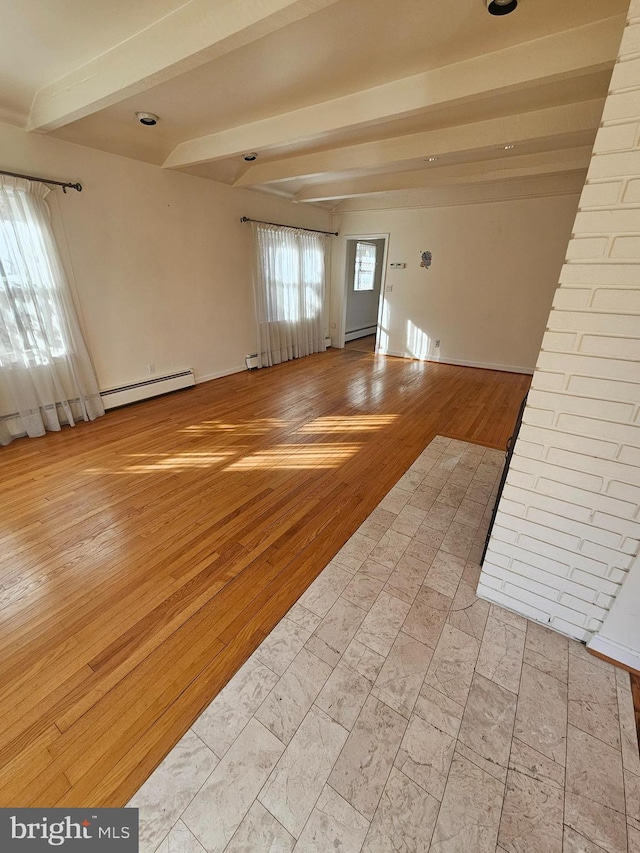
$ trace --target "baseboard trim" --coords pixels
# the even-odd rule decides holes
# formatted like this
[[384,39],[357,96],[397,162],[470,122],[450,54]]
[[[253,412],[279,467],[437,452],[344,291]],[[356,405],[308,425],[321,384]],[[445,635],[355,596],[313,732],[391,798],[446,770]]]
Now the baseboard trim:
[[236,366],[209,374],[196,376],[196,384],[199,384],[234,374],[242,372],[246,370],[246,365]]
[[596,635],[587,643],[587,649],[596,656],[604,658],[612,663],[636,674],[640,674],[640,650],[633,649],[601,635]]
[[416,358],[405,353],[391,350],[379,350],[378,354],[383,355],[387,355],[420,361],[424,361],[483,369],[487,369],[502,372],[508,372],[532,375],[535,368],[520,366],[478,362],[459,359],[427,356],[422,358]]
[[486,585],[481,578],[476,591],[476,596],[484,601],[498,606],[532,622],[542,625],[559,634],[581,643],[586,644],[590,638],[591,634],[577,628],[571,633],[560,629],[552,623],[552,618],[543,613],[545,618],[541,618],[541,612],[535,608],[531,607],[524,602],[514,599],[500,591]]
[[[387,355],[420,361],[424,361],[476,368],[507,372],[527,374],[533,374],[533,369],[524,367],[487,363],[476,362],[456,359],[427,357],[422,359],[416,359],[403,353],[390,350],[377,352],[381,355]],[[196,375],[196,384],[198,384],[241,372],[246,370],[246,364],[241,366],[236,366],[204,375]],[[327,347],[331,346],[331,339],[327,337]]]

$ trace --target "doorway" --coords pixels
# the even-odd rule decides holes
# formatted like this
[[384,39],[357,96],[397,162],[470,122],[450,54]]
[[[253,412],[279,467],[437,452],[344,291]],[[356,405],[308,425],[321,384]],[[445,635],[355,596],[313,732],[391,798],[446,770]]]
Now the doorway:
[[345,346],[352,348],[362,348],[366,351],[374,351],[378,324],[380,301],[382,290],[386,243],[386,237],[347,237],[346,246],[346,288],[344,338]]

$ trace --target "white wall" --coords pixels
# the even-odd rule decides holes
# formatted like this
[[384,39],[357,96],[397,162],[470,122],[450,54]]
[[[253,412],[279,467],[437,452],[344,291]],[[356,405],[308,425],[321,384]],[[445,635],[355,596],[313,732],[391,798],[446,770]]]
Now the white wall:
[[[385,318],[382,342],[388,353],[410,357],[436,357],[435,340],[441,339],[440,358],[455,363],[527,371],[533,371],[579,198],[571,195],[461,206],[352,212],[335,215],[334,225],[341,235],[335,244],[332,280],[331,322],[337,324],[332,336],[340,329],[345,277],[346,236],[390,233],[387,262],[407,262],[406,270],[386,270]],[[428,271],[419,267],[423,250],[433,252],[433,264]]]
[[194,368],[197,379],[217,376],[243,367],[245,354],[256,351],[251,276],[251,226],[239,222],[241,215],[289,224],[328,229],[331,221],[324,211],[253,192],[241,190],[35,134],[0,123],[0,169],[83,182],[82,193],[54,191],[48,197],[63,258],[73,284],[80,318],[102,388],[144,378],[151,362],[159,374],[182,368]]
[[[480,580],[479,594],[582,640],[589,640],[601,627],[640,546],[640,209],[640,0],[633,0],[587,179],[543,343],[523,421]],[[640,623],[640,601],[635,600],[636,625]]]

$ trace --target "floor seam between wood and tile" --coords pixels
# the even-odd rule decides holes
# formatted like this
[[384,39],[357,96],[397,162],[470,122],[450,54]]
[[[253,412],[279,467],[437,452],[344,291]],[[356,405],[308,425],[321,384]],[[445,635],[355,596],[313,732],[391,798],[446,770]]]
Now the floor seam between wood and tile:
[[[626,783],[622,758],[622,718],[615,706],[621,743],[616,747],[598,737],[599,717],[592,718],[590,708],[571,711],[570,673],[587,671],[591,663],[566,638],[477,599],[460,608],[473,585],[489,510],[478,525],[464,496],[471,483],[497,479],[501,459],[473,445],[437,438],[408,470],[417,472],[380,502],[398,509],[364,522],[372,537],[357,532],[325,570],[342,584],[338,590],[326,585],[323,572],[295,606],[303,608],[295,615],[309,628],[285,617],[195,724],[207,737],[192,732],[212,755],[220,726],[229,718],[235,732],[200,785],[189,791],[189,801],[159,835],[148,811],[155,784],[162,785],[162,765],[131,801],[142,809],[142,853],[173,853],[172,836],[181,818],[198,845],[185,853],[202,853],[201,842],[213,853],[263,853],[277,837],[278,850],[302,853],[335,848],[350,853],[385,853],[399,843],[408,851],[432,849],[436,853],[512,853],[527,832],[550,853],[558,853],[576,821],[595,847],[604,831],[610,851],[623,853],[620,825],[593,829],[590,815],[566,814],[570,779],[585,762],[589,772],[580,795],[620,816],[627,827]],[[344,739],[316,779],[312,795],[296,805],[300,786],[292,760],[313,761],[313,755],[301,755],[299,733],[316,721]],[[252,767],[212,785],[218,767],[228,768],[253,731],[266,743],[280,745],[261,787],[242,794],[243,776],[251,781]],[[599,794],[601,768],[567,754],[570,726],[582,734],[575,744],[619,755],[622,777],[609,780],[617,797]],[[313,696],[275,693],[296,679],[300,663],[311,661],[324,680],[313,687]],[[251,682],[252,667],[273,679],[262,699],[232,692]],[[228,802],[227,785],[239,786],[232,817],[218,812],[216,802]],[[419,489],[431,479],[440,491],[452,477],[445,503]],[[412,531],[439,543],[425,563],[408,553],[430,555],[430,546],[400,530]],[[432,536],[446,517],[451,531],[460,529],[461,539]],[[337,684],[357,684],[361,679],[361,696],[334,694]],[[618,700],[617,681],[605,665],[603,678]],[[469,814],[456,808],[456,799],[470,790]],[[536,685],[546,685],[551,694],[541,705]],[[536,797],[553,790],[550,811]],[[347,716],[334,698],[355,703]],[[361,584],[365,577],[384,579],[381,587]],[[228,714],[227,705],[242,724],[240,731]],[[553,712],[556,693],[559,719],[544,716]],[[393,808],[404,808],[402,820],[393,818]],[[325,615],[303,610],[307,602]],[[287,804],[273,795],[286,790]],[[272,694],[281,703],[268,710]],[[324,744],[312,744],[320,759]],[[297,728],[283,722],[289,713]],[[432,508],[411,512],[413,504]],[[565,667],[565,680],[553,673]],[[393,839],[400,825],[405,837]],[[163,764],[171,768],[171,752]]]

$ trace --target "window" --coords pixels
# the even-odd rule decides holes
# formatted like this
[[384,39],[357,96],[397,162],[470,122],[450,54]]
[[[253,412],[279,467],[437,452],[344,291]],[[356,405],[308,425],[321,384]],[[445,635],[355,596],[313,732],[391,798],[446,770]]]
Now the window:
[[[65,343],[57,304],[58,300],[50,267],[44,246],[45,242],[36,222],[28,222],[6,204],[0,210],[0,318],[0,364],[19,363],[26,365],[41,365],[50,363],[52,358],[63,356],[67,349]],[[12,197],[12,191],[8,189],[7,194]]]
[[268,248],[272,277],[270,283],[271,292],[267,304],[267,321],[297,323],[302,319],[318,315],[322,309],[322,290],[324,275],[324,242],[314,234],[294,234],[286,241],[276,237]]
[[354,280],[354,291],[373,291],[374,287],[377,252],[377,246],[372,243],[358,242],[356,244]]
[[80,330],[51,226],[49,211],[44,199],[49,191],[41,182],[1,175],[0,180],[0,407],[0,445],[4,445],[21,436],[39,437],[49,430],[59,430],[63,424],[72,425],[79,420],[92,420],[105,412],[93,369]]
[[325,254],[326,238],[319,233],[261,223],[254,223],[256,258],[254,285],[258,340],[258,366],[262,367],[325,350],[323,311],[325,284]]

